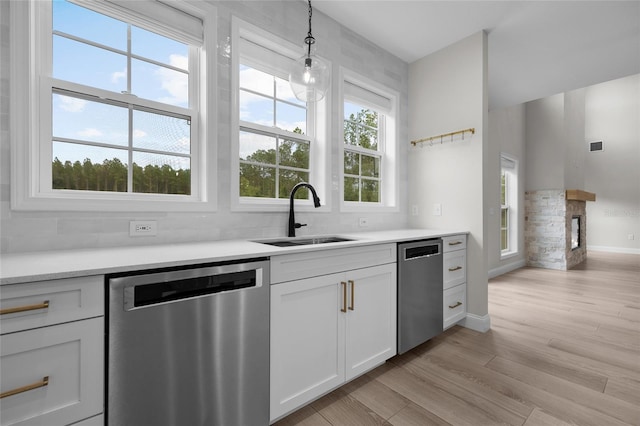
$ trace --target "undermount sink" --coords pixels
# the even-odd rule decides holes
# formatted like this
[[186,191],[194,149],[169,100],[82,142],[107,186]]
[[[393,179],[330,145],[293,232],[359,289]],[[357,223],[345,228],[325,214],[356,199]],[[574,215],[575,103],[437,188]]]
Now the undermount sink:
[[311,245],[331,243],[354,241],[352,239],[336,236],[327,236],[325,237],[295,238],[290,238],[274,240],[256,241],[256,242],[269,245],[280,247],[287,247],[307,245]]

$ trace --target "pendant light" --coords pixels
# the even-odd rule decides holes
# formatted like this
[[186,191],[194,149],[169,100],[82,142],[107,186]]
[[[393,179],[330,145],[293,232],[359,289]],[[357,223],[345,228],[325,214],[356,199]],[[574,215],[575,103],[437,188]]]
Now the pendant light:
[[308,0],[308,10],[309,28],[307,36],[304,40],[305,45],[304,48],[305,52],[303,56],[296,60],[289,75],[289,80],[291,88],[296,98],[304,102],[316,102],[323,99],[329,87],[330,77],[329,70],[326,62],[315,55],[315,39],[312,34],[311,24],[312,20],[312,11],[311,0]]

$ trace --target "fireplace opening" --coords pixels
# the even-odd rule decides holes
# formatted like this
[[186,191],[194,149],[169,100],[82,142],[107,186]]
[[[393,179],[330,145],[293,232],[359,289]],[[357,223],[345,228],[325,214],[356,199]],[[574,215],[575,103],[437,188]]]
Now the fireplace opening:
[[580,232],[581,216],[573,216],[571,223],[571,250],[574,250],[580,247],[581,243]]

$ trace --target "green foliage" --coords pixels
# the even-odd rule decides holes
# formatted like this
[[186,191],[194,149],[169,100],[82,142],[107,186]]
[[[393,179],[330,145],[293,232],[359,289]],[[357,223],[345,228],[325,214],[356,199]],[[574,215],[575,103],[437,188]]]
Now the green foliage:
[[[127,192],[128,167],[117,158],[111,160],[106,159],[101,163],[94,164],[88,159],[74,162],[68,161],[62,162],[56,157],[52,164],[52,183],[53,189],[83,190],[93,191]],[[142,193],[175,194],[189,195],[191,191],[191,178],[189,169],[182,169],[176,170],[167,164],[160,166],[148,165],[143,168],[134,162],[133,167],[133,192]]]

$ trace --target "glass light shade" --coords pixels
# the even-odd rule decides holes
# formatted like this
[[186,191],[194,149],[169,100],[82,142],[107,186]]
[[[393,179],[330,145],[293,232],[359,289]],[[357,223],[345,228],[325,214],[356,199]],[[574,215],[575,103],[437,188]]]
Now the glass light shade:
[[296,60],[289,75],[289,80],[293,93],[298,100],[305,102],[317,102],[324,98],[329,87],[330,81],[330,75],[327,63],[312,53],[310,56],[306,54]]

